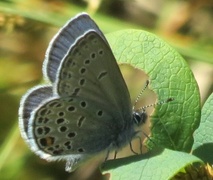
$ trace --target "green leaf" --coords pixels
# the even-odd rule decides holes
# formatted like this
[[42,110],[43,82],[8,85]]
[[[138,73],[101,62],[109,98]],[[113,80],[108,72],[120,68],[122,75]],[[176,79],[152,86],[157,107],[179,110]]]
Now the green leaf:
[[139,30],[123,30],[107,35],[107,38],[116,58],[119,63],[128,63],[134,67],[144,71],[149,76],[150,84],[150,88],[158,95],[158,101],[165,100],[169,98],[174,98],[174,101],[156,107],[155,111],[151,118],[151,136],[148,142],[148,146],[150,147],[156,144],[160,146],[176,150],[190,151],[193,143],[193,133],[199,124],[200,118],[200,99],[198,87],[193,75],[186,62],[176,51],[163,41],[151,33]]
[[126,158],[108,161],[103,165],[104,173],[110,173],[110,179],[132,179],[136,180],[143,179],[156,179],[160,180],[161,179],[163,180],[172,178],[174,175],[182,169],[189,164],[191,164],[197,162],[201,162],[201,160],[194,156],[183,152],[174,151],[166,149],[165,150],[159,149],[157,150],[148,152],[147,154],[138,156],[134,156]]
[[193,146],[193,154],[199,157],[206,162],[213,164],[213,132],[213,93],[212,93],[207,100],[204,105],[202,109],[201,116],[201,122],[199,127],[195,132],[194,136],[195,140],[195,142]]

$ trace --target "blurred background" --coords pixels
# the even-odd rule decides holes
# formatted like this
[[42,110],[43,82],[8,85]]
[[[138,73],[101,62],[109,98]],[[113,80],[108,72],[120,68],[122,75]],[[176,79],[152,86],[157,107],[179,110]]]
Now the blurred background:
[[[51,38],[66,21],[78,13],[83,12],[88,12],[99,26],[104,33],[109,33],[118,30],[132,28],[146,30],[155,34],[166,41],[178,51],[186,60],[194,74],[199,86],[201,97],[201,103],[203,104],[213,89],[213,0],[110,0],[18,0],[0,0],[0,179],[46,179],[50,180],[55,179],[101,179],[103,178],[97,170],[98,160],[87,164],[80,168],[75,173],[69,174],[64,171],[64,162],[57,162],[49,163],[41,159],[31,152],[20,136],[18,125],[18,109],[21,96],[30,88],[42,82],[42,73],[41,69],[46,49]],[[142,72],[123,64],[121,68],[130,91],[133,104],[148,77]],[[142,103],[137,105],[140,107],[144,105],[152,104],[156,99],[152,91],[148,90],[142,95]],[[132,152],[128,149],[119,153],[117,157],[122,157]],[[147,114],[151,114],[152,110],[150,107]],[[148,134],[148,129],[143,130]]]

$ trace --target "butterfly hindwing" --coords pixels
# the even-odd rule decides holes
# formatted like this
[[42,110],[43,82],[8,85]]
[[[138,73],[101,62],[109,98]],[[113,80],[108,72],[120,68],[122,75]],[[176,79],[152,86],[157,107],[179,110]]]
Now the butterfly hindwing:
[[19,126],[21,130],[22,137],[28,142],[28,128],[29,120],[34,109],[38,107],[42,102],[52,97],[53,95],[53,91],[51,86],[36,86],[27,92],[25,96],[23,96],[20,105],[21,103],[19,110]]
[[92,154],[103,151],[108,148],[115,138],[119,130],[116,124],[112,125],[112,116],[109,112],[105,111],[103,105],[98,103],[95,103],[89,100],[78,97],[68,97],[66,98],[56,98],[44,103],[35,111],[31,120],[29,124],[30,128],[29,132],[31,141],[33,142],[33,146],[37,146],[36,151],[42,151],[53,156],[58,156],[59,159],[63,157],[63,155],[82,154]]

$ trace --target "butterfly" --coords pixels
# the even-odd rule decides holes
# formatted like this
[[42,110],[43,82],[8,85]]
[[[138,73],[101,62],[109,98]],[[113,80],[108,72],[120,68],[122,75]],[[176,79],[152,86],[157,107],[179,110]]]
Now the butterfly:
[[132,141],[138,134],[137,127],[144,123],[147,117],[145,110],[138,112],[133,111],[129,92],[108,42],[99,28],[87,13],[81,13],[70,20],[62,27],[49,44],[43,66],[43,72],[44,76],[50,83],[47,85],[39,85],[29,90],[21,99],[19,111],[19,125],[22,136],[33,152],[42,158],[50,161],[63,160],[67,161],[66,170],[70,172],[74,170],[82,163],[87,160],[104,151],[109,152],[120,149]]

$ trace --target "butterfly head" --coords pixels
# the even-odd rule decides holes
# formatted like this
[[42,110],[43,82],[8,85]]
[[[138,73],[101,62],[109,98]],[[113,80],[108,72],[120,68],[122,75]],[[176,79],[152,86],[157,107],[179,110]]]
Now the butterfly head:
[[139,126],[145,123],[147,119],[147,117],[148,117],[146,112],[145,109],[141,109],[143,110],[141,112],[137,111],[133,112],[133,121],[136,126]]

